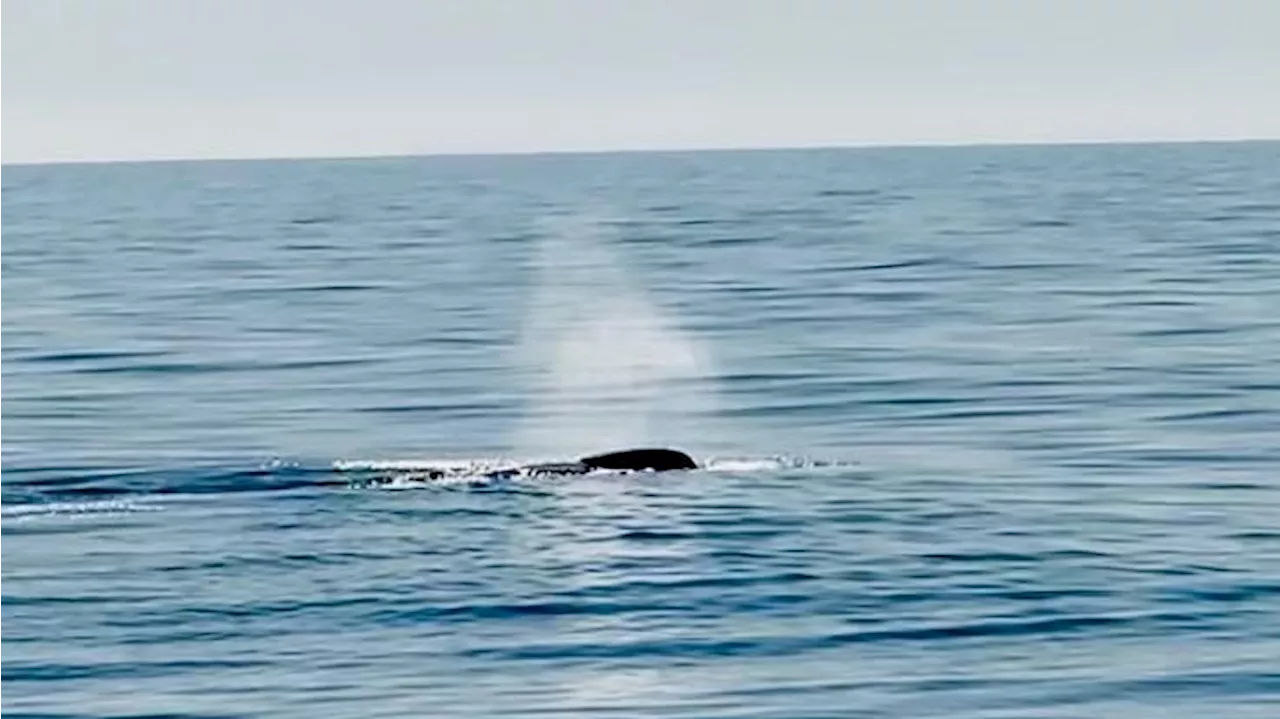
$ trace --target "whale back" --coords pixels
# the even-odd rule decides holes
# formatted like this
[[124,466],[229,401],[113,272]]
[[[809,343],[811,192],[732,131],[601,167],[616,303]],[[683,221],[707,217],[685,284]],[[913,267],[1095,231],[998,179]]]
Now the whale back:
[[631,470],[649,470],[660,471],[690,469],[697,469],[697,464],[690,456],[677,450],[658,448],[639,448],[589,456],[579,460],[580,464],[590,469]]

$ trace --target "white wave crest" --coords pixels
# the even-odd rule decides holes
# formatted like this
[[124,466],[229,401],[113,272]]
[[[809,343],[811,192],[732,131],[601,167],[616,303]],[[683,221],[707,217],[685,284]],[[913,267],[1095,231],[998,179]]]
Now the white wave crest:
[[35,504],[24,504],[5,506],[0,510],[0,518],[18,520],[54,516],[94,516],[153,511],[160,511],[162,507],[152,504],[146,504],[128,500],[103,500],[84,502],[55,502]]

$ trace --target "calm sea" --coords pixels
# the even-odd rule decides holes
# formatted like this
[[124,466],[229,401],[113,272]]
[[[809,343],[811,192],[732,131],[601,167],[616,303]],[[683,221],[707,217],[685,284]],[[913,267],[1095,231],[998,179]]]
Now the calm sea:
[[[13,166],[3,168],[3,708],[6,717],[990,717],[1280,717],[1280,143],[884,149]],[[553,459],[636,445],[677,446],[705,464],[698,472],[536,479],[414,479],[417,464]]]

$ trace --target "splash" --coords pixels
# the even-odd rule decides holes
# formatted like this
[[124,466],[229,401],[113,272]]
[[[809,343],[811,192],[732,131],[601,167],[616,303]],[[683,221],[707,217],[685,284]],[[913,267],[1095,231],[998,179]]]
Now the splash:
[[[579,481],[589,477],[658,476],[663,473],[604,470],[566,474],[524,471],[519,463],[503,458],[485,458],[462,459],[346,460],[333,463],[332,470],[347,478],[348,486],[364,489],[405,489],[447,487],[476,487],[541,486],[570,480]],[[800,469],[810,474],[824,470],[846,471],[858,465],[790,456],[769,457],[707,458],[695,472],[740,475],[760,473],[770,474]]]
[[716,409],[711,358],[705,347],[649,298],[602,234],[600,223],[579,218],[548,224],[540,234],[534,260],[535,292],[527,314],[520,355],[532,380],[533,392],[526,417],[516,436],[515,451],[527,457],[561,457],[641,445],[667,445],[696,450]]

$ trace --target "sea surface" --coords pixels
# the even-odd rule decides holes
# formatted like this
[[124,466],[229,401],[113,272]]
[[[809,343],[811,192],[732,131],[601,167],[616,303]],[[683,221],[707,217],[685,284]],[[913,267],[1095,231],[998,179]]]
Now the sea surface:
[[[1205,144],[866,149],[9,166],[3,168],[3,709],[5,717],[636,717],[867,718],[1124,717],[1128,719],[1280,717],[1280,142]],[[493,479],[482,468],[647,444],[680,447],[704,465],[690,472]],[[414,471],[445,462],[465,468],[445,481]]]

